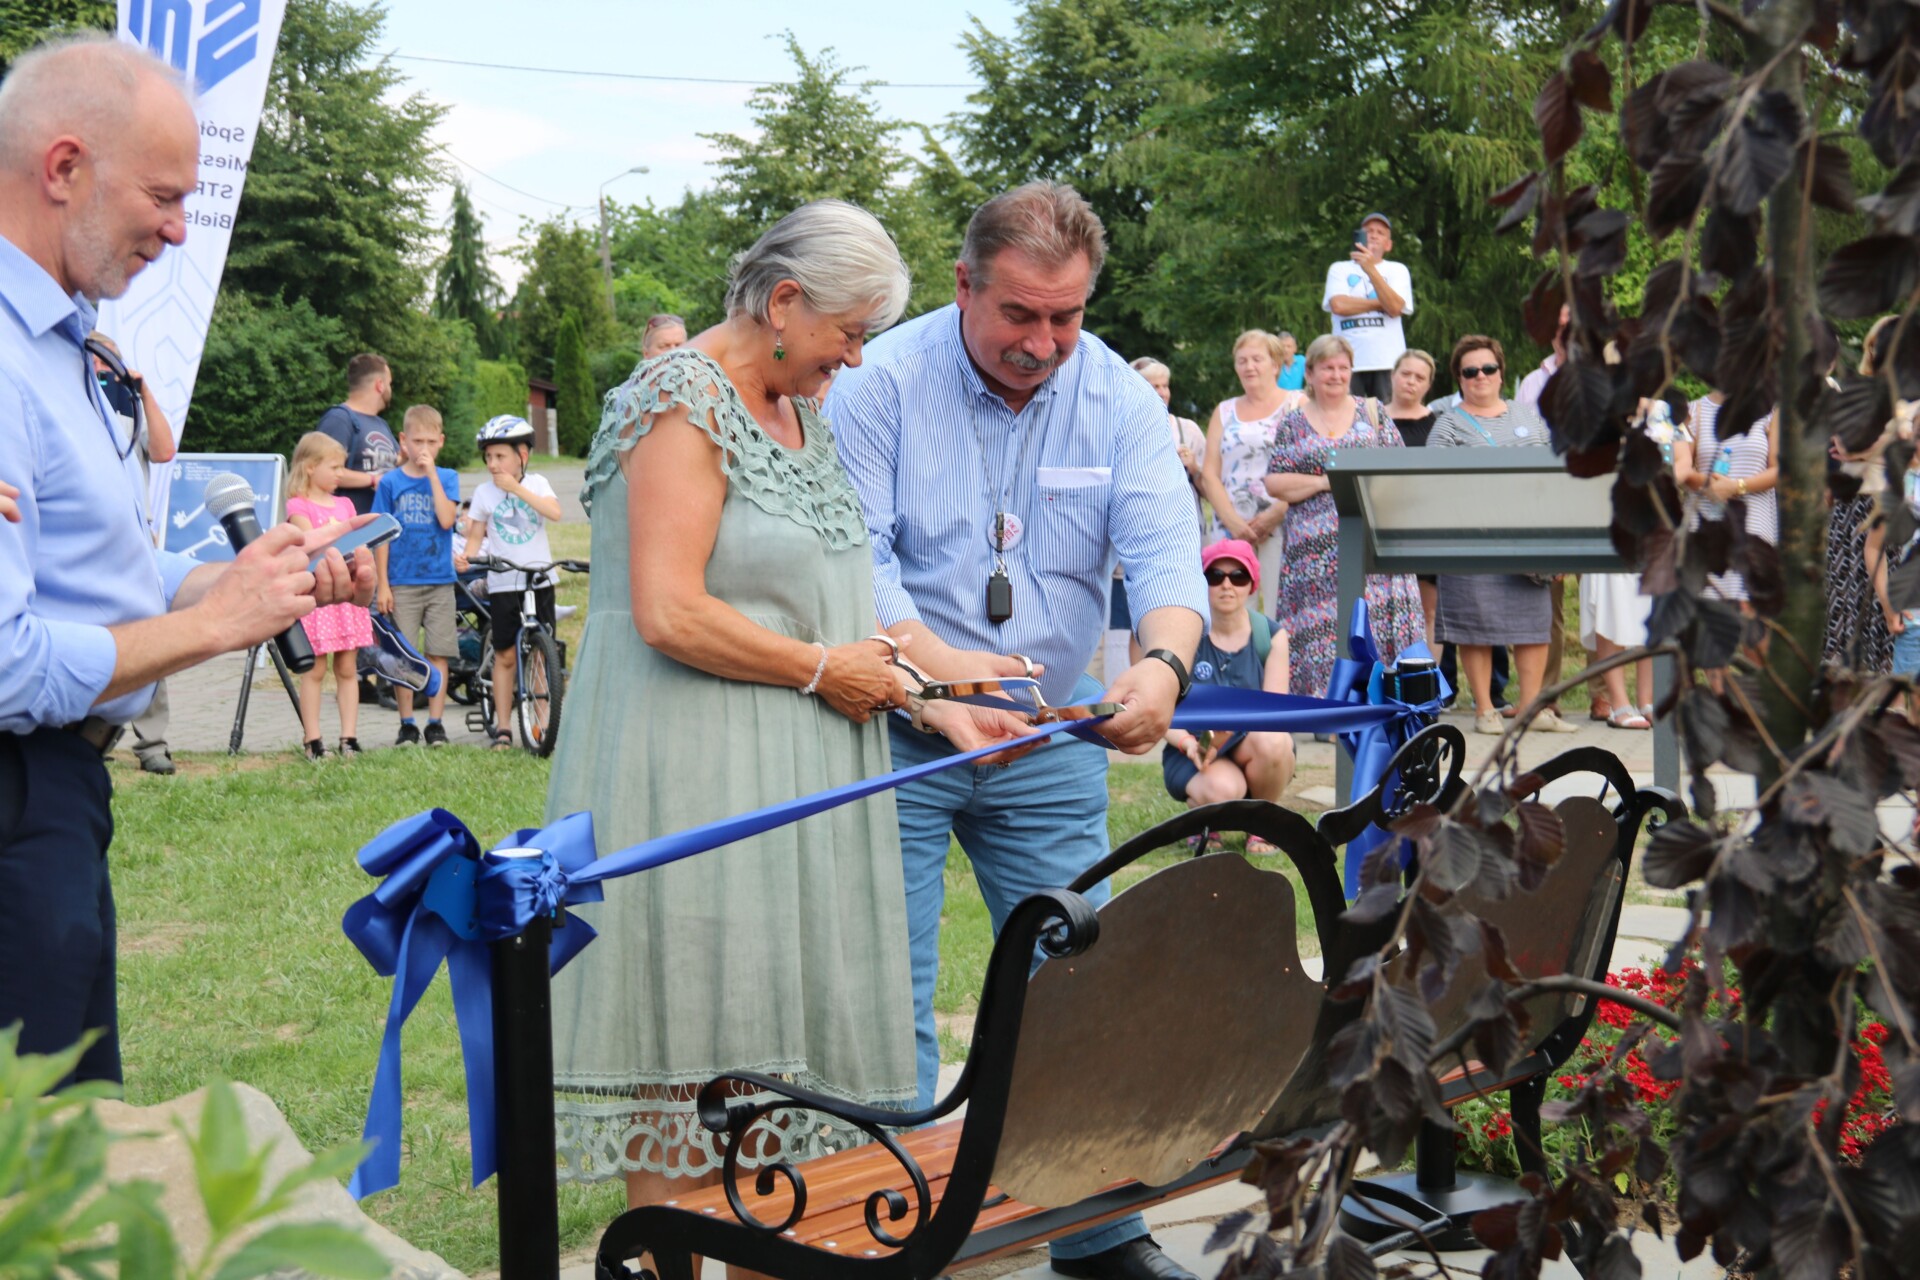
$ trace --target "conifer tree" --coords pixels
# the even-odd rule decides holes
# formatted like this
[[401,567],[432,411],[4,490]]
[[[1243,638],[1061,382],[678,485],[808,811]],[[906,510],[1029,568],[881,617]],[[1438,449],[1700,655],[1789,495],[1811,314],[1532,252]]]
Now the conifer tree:
[[579,311],[568,309],[559,323],[553,361],[557,400],[560,446],[564,453],[584,457],[599,421],[600,410],[587,355]]
[[465,320],[471,327],[481,355],[490,359],[499,357],[499,327],[500,285],[487,260],[481,225],[464,185],[456,177],[448,223],[448,249],[436,267],[433,312],[438,318]]

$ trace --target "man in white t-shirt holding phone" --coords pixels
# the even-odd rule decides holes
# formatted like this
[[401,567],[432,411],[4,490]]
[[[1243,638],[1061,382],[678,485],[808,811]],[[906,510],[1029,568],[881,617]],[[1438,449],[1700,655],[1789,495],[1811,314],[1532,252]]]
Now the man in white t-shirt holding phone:
[[1334,262],[1328,269],[1322,307],[1333,316],[1331,332],[1347,341],[1354,349],[1352,388],[1354,395],[1388,401],[1392,396],[1391,375],[1394,364],[1406,349],[1402,318],[1415,310],[1410,274],[1403,264],[1385,261],[1393,246],[1391,222],[1383,212],[1369,213],[1355,232],[1353,249],[1348,258]]

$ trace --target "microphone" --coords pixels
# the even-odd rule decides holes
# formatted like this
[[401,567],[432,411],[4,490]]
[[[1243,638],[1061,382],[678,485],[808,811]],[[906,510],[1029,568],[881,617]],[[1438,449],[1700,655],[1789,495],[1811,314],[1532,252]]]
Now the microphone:
[[[247,482],[238,475],[230,472],[217,474],[207,482],[204,492],[204,505],[223,527],[236,554],[261,536],[262,532],[254,510],[255,496]],[[273,638],[282,663],[293,672],[305,673],[314,666],[315,655],[303,625],[298,621]]]

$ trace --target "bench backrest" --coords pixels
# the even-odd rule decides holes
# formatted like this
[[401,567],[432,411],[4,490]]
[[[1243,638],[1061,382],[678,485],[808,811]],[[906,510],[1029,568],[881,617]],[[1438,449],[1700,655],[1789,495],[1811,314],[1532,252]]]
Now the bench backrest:
[[[1554,807],[1565,829],[1565,848],[1538,889],[1530,893],[1517,889],[1497,901],[1465,892],[1457,900],[1464,909],[1500,930],[1510,962],[1524,980],[1566,973],[1592,977],[1600,948],[1624,890],[1625,869],[1615,850],[1620,829],[1613,815],[1595,798],[1575,795]],[[1438,1036],[1443,1038],[1464,1022],[1467,1004],[1489,981],[1484,950],[1464,958],[1444,996],[1430,1007]],[[1549,992],[1526,1003],[1531,1032],[1522,1050],[1531,1053],[1580,1007],[1580,997]],[[1388,964],[1389,981],[1403,981],[1405,952]]]
[[1275,1095],[1275,1081],[1292,1075],[1305,1053],[1325,990],[1302,966],[1295,930],[1295,894],[1285,877],[1222,853],[1161,868],[1099,909],[1099,941],[1083,954],[1046,960],[1031,979],[993,1182],[1018,1201],[1043,1206],[1069,1205],[1121,1180],[1159,1186],[1186,1175],[1224,1141],[1255,1126]]

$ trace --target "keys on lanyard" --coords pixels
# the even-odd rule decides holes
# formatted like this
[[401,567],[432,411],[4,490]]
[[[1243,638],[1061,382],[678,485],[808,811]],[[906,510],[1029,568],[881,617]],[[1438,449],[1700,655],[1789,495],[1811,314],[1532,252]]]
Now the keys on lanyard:
[[987,582],[986,593],[987,616],[990,622],[999,625],[1011,619],[1013,610],[1011,581],[1007,573],[1003,554],[1007,539],[1007,515],[1003,512],[995,515],[994,545],[995,555],[993,569]]

